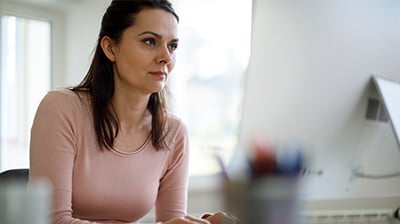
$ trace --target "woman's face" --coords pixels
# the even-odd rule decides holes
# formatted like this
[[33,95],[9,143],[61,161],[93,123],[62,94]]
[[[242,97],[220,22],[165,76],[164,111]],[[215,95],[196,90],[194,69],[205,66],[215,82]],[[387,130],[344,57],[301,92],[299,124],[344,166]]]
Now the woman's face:
[[134,25],[126,29],[123,34],[121,41],[117,45],[112,43],[112,53],[113,57],[110,60],[114,61],[114,70],[115,90],[131,91],[133,90],[146,95],[160,91],[165,87],[167,78],[174,67],[176,62],[176,58],[175,51],[178,45],[177,30],[178,23],[173,14],[160,9],[145,9],[137,14]]

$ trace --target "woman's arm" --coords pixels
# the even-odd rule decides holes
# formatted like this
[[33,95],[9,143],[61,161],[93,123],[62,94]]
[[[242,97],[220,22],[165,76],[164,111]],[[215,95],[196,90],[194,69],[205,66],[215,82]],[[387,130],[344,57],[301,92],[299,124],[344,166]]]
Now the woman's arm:
[[72,218],[72,177],[74,160],[76,152],[75,146],[76,132],[75,128],[74,111],[76,107],[68,95],[60,92],[49,92],[42,101],[39,106],[35,116],[31,131],[30,154],[30,181],[39,178],[46,178],[52,185],[53,194],[52,213],[51,212],[52,223],[85,224],[89,224],[90,222]]
[[172,148],[170,149],[171,153],[167,168],[165,173],[161,179],[155,208],[157,221],[166,221],[178,217],[182,217],[186,215],[187,202],[188,180],[189,153],[187,128],[183,123],[175,120],[177,126],[173,127],[176,131],[173,140]]

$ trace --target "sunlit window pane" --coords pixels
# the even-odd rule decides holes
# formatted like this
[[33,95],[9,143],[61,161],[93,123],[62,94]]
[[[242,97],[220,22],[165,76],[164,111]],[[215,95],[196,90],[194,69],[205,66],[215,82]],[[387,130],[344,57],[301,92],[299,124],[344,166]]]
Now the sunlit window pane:
[[245,0],[217,0],[209,1],[205,0],[195,1],[182,0],[176,2],[177,10],[180,16],[180,44],[176,69],[170,80],[170,85],[173,96],[173,107],[175,111],[189,126],[191,152],[190,171],[191,175],[203,175],[212,174],[221,171],[214,157],[216,152],[227,162],[237,143],[237,135],[241,112],[241,105],[244,82],[244,77],[250,51],[251,13],[251,1]]

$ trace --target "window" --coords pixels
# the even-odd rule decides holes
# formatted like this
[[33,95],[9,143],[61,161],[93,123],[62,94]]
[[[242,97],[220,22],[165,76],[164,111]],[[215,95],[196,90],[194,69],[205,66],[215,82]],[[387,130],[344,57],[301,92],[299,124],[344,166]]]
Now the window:
[[0,133],[1,137],[0,142],[0,170],[25,167],[29,167],[29,147],[30,129],[38,104],[46,92],[50,89],[51,81],[50,77],[51,31],[51,26],[50,22],[46,21],[15,16],[11,14],[7,15],[4,14],[0,16],[1,22],[0,56],[1,60],[0,81],[1,88],[0,97]]
[[229,159],[236,145],[241,112],[241,105],[245,76],[245,72],[250,52],[251,22],[251,1],[245,0],[202,0],[200,1],[178,1],[175,5],[180,17],[180,47],[178,51],[178,59],[176,67],[169,84],[173,97],[172,107],[175,113],[183,119],[189,128],[191,152],[190,171],[191,176],[214,174],[221,170],[215,158],[215,153],[219,154],[226,163]]

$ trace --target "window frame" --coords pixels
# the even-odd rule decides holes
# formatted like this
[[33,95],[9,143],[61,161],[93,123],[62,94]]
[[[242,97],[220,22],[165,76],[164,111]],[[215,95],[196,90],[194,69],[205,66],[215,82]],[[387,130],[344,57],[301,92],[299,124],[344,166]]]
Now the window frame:
[[[13,16],[22,18],[49,22],[51,26],[50,31],[51,35],[50,40],[50,89],[63,85],[65,77],[65,68],[64,64],[65,58],[65,43],[64,35],[65,31],[65,17],[63,11],[58,10],[54,8],[44,7],[31,4],[30,3],[5,1],[6,2],[0,2],[0,18],[4,16]],[[0,22],[0,37],[2,34],[2,28]],[[1,163],[1,157],[0,160],[0,169],[4,169]],[[0,44],[0,53],[2,50]],[[0,68],[2,62],[0,59]],[[2,149],[4,149],[0,148],[0,153]],[[0,122],[1,125],[1,119]]]

